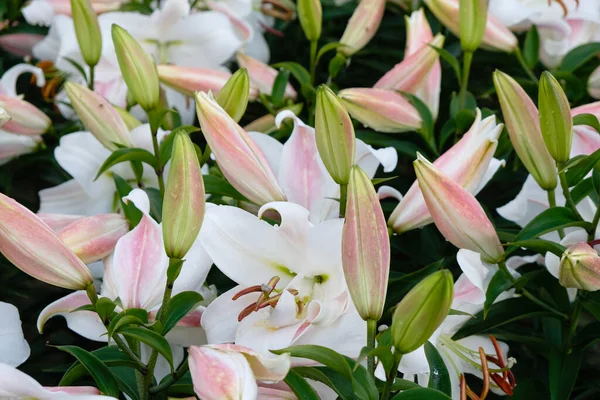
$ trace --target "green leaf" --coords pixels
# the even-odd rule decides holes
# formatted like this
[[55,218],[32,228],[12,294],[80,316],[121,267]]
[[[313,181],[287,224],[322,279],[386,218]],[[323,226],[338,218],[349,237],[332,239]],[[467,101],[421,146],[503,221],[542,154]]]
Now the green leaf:
[[106,365],[95,355],[77,346],[57,346],[58,349],[68,353],[75,357],[87,370],[96,383],[100,391],[107,396],[118,397],[119,395],[118,383],[114,376]]
[[543,316],[550,316],[554,315],[524,297],[509,299],[496,303],[487,314],[487,318],[483,319],[483,311],[479,312],[474,319],[468,320],[454,335],[452,339],[457,340],[473,335],[478,334],[520,319]]
[[392,400],[451,400],[451,397],[437,390],[432,389],[428,388],[416,388],[408,390],[402,392],[393,397]]
[[162,222],[162,202],[163,200],[159,189],[150,187],[145,187],[144,190],[147,194],[150,201],[150,215],[158,222]]
[[430,369],[430,377],[428,387],[432,389],[435,389],[449,396],[452,396],[452,387],[448,370],[441,356],[435,346],[428,341],[424,346],[425,353]]
[[443,60],[447,62],[452,68],[460,86],[461,78],[461,69],[460,64],[457,58],[447,50],[430,45],[440,56]]
[[271,66],[277,69],[284,69],[290,72],[298,82],[302,85],[311,85],[311,80],[310,73],[303,66],[298,63],[294,62],[280,62]]
[[106,321],[116,307],[116,305],[111,299],[104,297],[100,297],[97,301],[95,305],[96,307],[96,311],[101,320]]
[[308,382],[300,375],[292,369],[288,373],[284,380],[286,384],[290,387],[298,399],[299,400],[318,400],[319,396],[315,392]]
[[300,345],[296,346],[292,346],[282,349],[270,351],[276,354],[290,353],[292,357],[306,358],[317,362],[329,367],[333,370],[341,374],[350,381],[352,381],[352,371],[344,356],[326,347],[315,345]]
[[590,223],[580,221],[571,209],[564,207],[553,207],[544,211],[538,215],[523,228],[519,234],[515,237],[514,241],[523,241],[523,240],[536,238],[544,234],[563,228],[574,226],[579,226],[587,229],[589,227]]
[[374,178],[372,180],[372,183],[374,186],[382,183],[396,179],[399,176],[394,176],[390,177]]
[[532,26],[527,33],[524,43],[523,50],[523,55],[526,63],[529,68],[533,69],[537,65],[539,58],[539,43],[540,45],[539,35],[536,27]]
[[343,375],[327,367],[296,367],[292,369],[303,377],[320,382],[333,389],[342,400],[354,400],[358,398],[353,389],[352,382],[348,381]]
[[593,169],[600,160],[600,148],[590,155],[581,160],[577,165],[569,169],[566,174],[567,180],[569,186],[573,186],[583,180],[588,173]]
[[600,43],[588,43],[579,46],[571,50],[563,59],[560,66],[560,70],[570,72],[574,71],[595,57],[600,51]]
[[475,318],[476,317],[472,314],[462,311],[455,309],[450,309],[448,315],[454,315],[467,316],[471,318]]
[[[125,366],[131,368],[136,368],[137,364],[132,360],[116,346],[106,346],[92,352],[91,353],[109,367],[118,366]],[[84,376],[89,375],[87,368],[80,362],[76,360],[64,374],[59,383],[59,386],[71,386],[79,379]]]
[[172,298],[168,306],[164,321],[163,334],[165,334],[171,330],[177,323],[191,311],[197,308],[198,305],[203,299],[202,295],[194,291],[188,291],[179,293]]
[[213,175],[203,175],[204,184],[206,193],[209,194],[231,197],[238,200],[248,200],[240,193],[228,182],[223,178],[218,177]]
[[566,249],[566,247],[554,242],[549,241],[541,239],[531,239],[529,240],[518,241],[509,243],[507,244],[511,246],[521,247],[529,250],[534,251],[540,254],[544,254],[547,252],[551,252],[560,258]]
[[172,371],[173,369],[173,359],[171,349],[168,343],[164,337],[153,331],[146,328],[138,327],[124,327],[116,332],[126,337],[134,339],[146,344],[160,353],[169,363]]
[[404,92],[399,92],[405,96],[410,103],[416,108],[420,115],[422,120],[422,126],[419,132],[423,137],[426,142],[431,143],[435,140],[434,135],[434,120],[430,110],[428,106],[420,99],[416,96],[412,94]]
[[584,327],[576,334],[574,342],[576,347],[580,350],[585,350],[588,346],[592,345],[600,340],[600,322],[594,322],[589,324]]
[[503,270],[498,270],[494,275],[491,280],[486,291],[486,297],[484,305],[484,318],[486,318],[490,308],[499,295],[510,288],[512,285],[512,280],[508,278],[506,274]]
[[346,360],[353,370],[353,388],[358,397],[365,400],[379,400],[379,393],[373,377],[367,370],[367,369],[358,362],[349,357],[344,356]]
[[320,48],[317,54],[315,62],[317,65],[323,55],[330,51],[332,51],[345,46],[344,44],[337,42],[332,42],[327,44]]
[[565,354],[553,348],[550,358],[550,369],[549,380],[550,384],[551,400],[569,400],[578,375],[581,361],[581,353],[578,351],[574,351],[568,354]]
[[283,103],[286,88],[289,81],[290,71],[283,69],[281,69],[275,79],[272,90],[271,97],[271,102],[277,107],[281,106]]
[[596,319],[596,320],[600,321],[600,292],[587,292],[581,296],[579,300],[585,309],[593,315]]
[[141,219],[143,214],[132,202],[126,203],[121,199],[127,196],[133,189],[126,181],[117,174],[113,174],[115,185],[119,199],[120,204],[126,218],[129,224],[129,228],[131,229],[135,228]]
[[585,114],[579,114],[574,116],[573,119],[573,125],[585,125],[589,126],[593,128],[598,132],[600,132],[600,122],[599,122],[597,117],[593,114],[587,113],[583,113]]
[[415,382],[400,378],[396,378],[392,386],[392,391],[396,391],[403,390],[401,391],[417,388],[421,388],[423,387],[416,383]]
[[[571,196],[576,205],[580,203],[583,199],[592,194],[597,193],[594,187],[593,177],[591,178],[587,178],[582,181],[575,186],[571,191]],[[596,168],[593,170],[596,171]]]
[[159,154],[160,162],[161,166],[166,165],[171,156],[173,143],[174,139],[178,132],[183,131],[189,134],[196,132],[200,130],[198,127],[192,126],[180,126],[174,130],[169,133],[162,141],[160,145]]
[[386,309],[394,306],[418,283],[423,279],[433,273],[439,270],[443,267],[443,262],[438,261],[427,266],[415,272],[402,276],[399,278],[390,278],[388,285],[389,287],[386,299]]
[[108,337],[111,338],[114,334],[117,331],[121,328],[131,325],[138,325],[136,326],[144,325],[144,322],[137,317],[132,315],[127,315],[124,313],[120,313],[111,320],[110,324],[107,329]]
[[104,162],[100,168],[94,180],[98,179],[106,171],[113,166],[126,161],[141,161],[153,167],[151,168],[156,168],[156,157],[147,150],[139,148],[121,148],[114,151]]

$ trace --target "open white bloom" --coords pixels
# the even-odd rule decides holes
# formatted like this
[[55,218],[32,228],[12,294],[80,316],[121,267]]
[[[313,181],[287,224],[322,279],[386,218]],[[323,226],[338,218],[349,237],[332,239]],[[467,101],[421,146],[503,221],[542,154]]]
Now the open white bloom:
[[18,310],[14,305],[0,301],[0,313],[4,319],[0,327],[0,362],[11,366],[16,367],[23,363],[30,356],[30,348],[24,337]]
[[[341,252],[342,219],[333,219],[314,225],[310,222],[308,210],[299,205],[287,202],[273,202],[262,206],[257,217],[240,209],[227,206],[214,207],[207,213],[200,236],[202,244],[218,268],[239,285],[220,296],[208,306],[202,317],[202,324],[209,343],[233,343],[251,348],[261,353],[295,344],[316,344],[326,346],[351,357],[357,357],[366,339],[366,324],[359,316],[348,293],[342,269]],[[273,226],[259,218],[275,210],[280,215],[281,224]]]

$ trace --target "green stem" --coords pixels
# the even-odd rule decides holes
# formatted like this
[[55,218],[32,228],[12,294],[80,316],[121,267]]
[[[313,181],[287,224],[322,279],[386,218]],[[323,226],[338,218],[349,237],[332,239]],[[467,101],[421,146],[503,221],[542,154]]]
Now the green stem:
[[317,52],[318,42],[317,40],[314,40],[310,42],[310,68],[311,84],[314,85],[315,81],[317,64],[316,59]]
[[142,373],[146,370],[146,365],[142,361],[120,337],[116,334],[111,338],[120,349],[126,354],[135,362]]
[[569,323],[569,329],[567,335],[567,339],[565,343],[566,345],[566,352],[569,352],[573,339],[575,335],[577,326],[582,309],[582,305],[579,300],[579,296],[576,296],[575,302]]
[[397,375],[397,370],[403,355],[396,351],[394,354],[394,360],[393,364],[386,381],[382,394],[381,399],[384,400],[389,400],[391,392],[392,387],[395,379]]
[[[568,315],[558,310],[539,299],[533,294],[524,288],[519,291],[522,295],[534,303],[560,317],[565,320],[569,319]],[[517,282],[517,279],[511,274],[506,265],[505,261],[500,261],[498,264],[500,270],[502,270],[505,274],[512,282],[513,284]]]
[[[376,348],[375,347],[375,339],[377,331],[377,321],[370,318],[367,322],[367,346],[372,349]],[[368,370],[370,374],[374,375],[375,369],[375,361],[374,356],[369,355],[367,359]]]
[[157,162],[157,167],[155,168],[155,172],[157,176],[161,197],[164,196],[165,187],[163,173],[163,169],[161,165],[160,156],[160,150],[157,137],[158,133],[158,126],[153,126],[153,124],[149,124],[151,125],[151,133],[152,139],[153,149]]
[[538,79],[533,72],[529,67],[527,64],[519,47],[517,47],[514,52],[515,55],[519,63],[523,70],[533,82],[537,84],[539,83]]
[[[575,203],[571,195],[566,177],[564,170],[559,173],[559,178],[564,197],[569,208],[571,208],[574,213],[579,220],[584,221],[584,220],[578,211]],[[561,166],[559,166],[560,171]]]
[[[555,189],[548,189],[547,192],[548,200],[550,208],[552,208],[556,207],[556,202]],[[562,228],[558,230],[559,236],[562,240],[563,239],[565,235],[564,228],[563,230]]]
[[94,90],[95,71],[95,66],[90,66],[90,73],[88,85],[90,90]]
[[339,218],[343,218],[345,217],[347,198],[347,185],[341,184],[340,185],[340,203]]
[[592,223],[592,227],[588,233],[588,241],[591,241],[595,239],[595,231],[600,221],[600,207],[598,207],[596,212],[594,215]]
[[472,52],[465,52],[463,59],[463,67],[461,81],[461,85],[459,95],[459,108],[460,110],[464,109],[465,102],[468,85],[473,54]]
[[169,378],[160,384],[149,389],[149,394],[154,394],[158,393],[167,389],[171,386],[185,374],[189,369],[188,358],[186,358],[179,368],[169,376]]

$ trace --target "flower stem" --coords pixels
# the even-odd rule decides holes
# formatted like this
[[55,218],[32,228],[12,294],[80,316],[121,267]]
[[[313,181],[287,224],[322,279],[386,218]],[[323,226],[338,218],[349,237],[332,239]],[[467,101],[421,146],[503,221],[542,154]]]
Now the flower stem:
[[403,355],[395,350],[394,355],[394,361],[391,369],[387,377],[386,383],[385,383],[381,398],[383,400],[388,400],[390,397],[392,387],[395,379],[397,375],[397,370]]
[[157,176],[161,197],[164,196],[165,187],[163,173],[163,167],[160,158],[160,148],[158,142],[158,124],[153,123],[154,118],[152,118],[151,114],[157,111],[156,110],[152,110],[147,112],[150,122],[151,134],[153,147],[153,151],[156,159],[156,163],[155,172]]
[[[377,321],[370,318],[367,322],[367,346],[372,349],[376,348],[375,347],[375,339],[377,331]],[[374,356],[369,355],[367,359],[367,364],[369,373],[373,375],[375,371],[375,361]]]
[[89,89],[93,91],[94,89],[95,71],[95,66],[91,66],[89,67],[90,69],[89,80],[88,85]]
[[[584,220],[577,209],[576,205],[571,195],[566,177],[564,170],[559,173],[559,178],[563,194],[566,200],[566,204],[571,208],[577,218],[582,221]],[[560,170],[560,165],[559,168]]]
[[345,217],[347,198],[347,185],[341,184],[340,185],[340,205],[339,218],[343,218]]
[[566,342],[565,340],[566,347],[565,352],[570,352],[570,348],[575,335],[577,326],[582,309],[582,305],[578,295],[575,300],[571,316],[569,322],[569,329],[567,335]]
[[463,67],[461,81],[461,85],[459,95],[459,108],[460,110],[464,109],[465,102],[466,100],[466,96],[468,85],[473,54],[472,52],[465,52],[463,59]]
[[[548,200],[550,208],[552,208],[556,207],[556,198],[554,189],[548,189],[547,192]],[[561,239],[564,238],[565,234],[563,229],[562,228],[558,230],[559,236]]]
[[600,222],[600,207],[598,207],[594,215],[592,223],[592,227],[588,233],[588,241],[593,241],[595,238],[595,232],[599,222]]
[[318,42],[317,40],[314,40],[310,42],[310,68],[311,84],[314,85],[315,81],[317,64],[316,59],[317,52]]
[[533,82],[537,85],[539,82],[537,78],[533,72],[529,67],[527,64],[519,47],[517,47],[514,52],[515,55],[519,63],[523,70]]
[[167,389],[171,386],[185,374],[189,369],[188,358],[186,358],[178,369],[169,376],[169,378],[160,384],[149,389],[149,394],[154,394],[158,393]]

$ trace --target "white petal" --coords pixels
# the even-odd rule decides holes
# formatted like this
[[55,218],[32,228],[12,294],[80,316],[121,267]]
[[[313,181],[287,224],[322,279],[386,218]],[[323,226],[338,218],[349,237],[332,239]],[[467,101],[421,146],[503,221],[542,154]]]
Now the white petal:
[[40,213],[56,213],[82,215],[93,215],[114,212],[113,205],[114,201],[112,193],[103,193],[103,195],[95,198],[89,196],[78,182],[73,179],[51,188],[44,189],[39,192],[40,200]]
[[394,198],[400,201],[402,200],[403,196],[398,190],[392,187],[383,185],[385,186],[378,187],[377,193],[380,200],[382,200],[388,198]]
[[24,18],[30,24],[34,25],[49,26],[51,23],[54,16],[54,11],[52,5],[46,1],[42,0],[34,0],[27,5],[21,10]]
[[17,97],[17,88],[16,86],[17,80],[21,74],[29,72],[33,74],[36,79],[36,83],[39,88],[45,85],[45,79],[43,71],[41,69],[28,64],[17,64],[3,73],[0,79],[0,93],[12,97]]
[[283,144],[277,140],[266,134],[259,132],[254,132],[250,131],[248,133],[252,139],[256,144],[264,153],[266,158],[269,165],[276,174],[278,173],[282,156],[283,148]]
[[488,268],[482,263],[480,254],[466,249],[460,249],[457,254],[457,261],[463,272],[475,286],[485,292],[487,288],[486,281],[490,272]]
[[150,214],[150,202],[149,198],[147,194],[143,189],[135,188],[126,196],[121,199],[127,203],[132,202],[138,210],[145,214]]
[[18,309],[10,303],[0,302],[0,313],[3,318],[3,322],[0,326],[0,362],[16,367],[23,363],[30,356],[30,349],[28,344],[24,337]]

